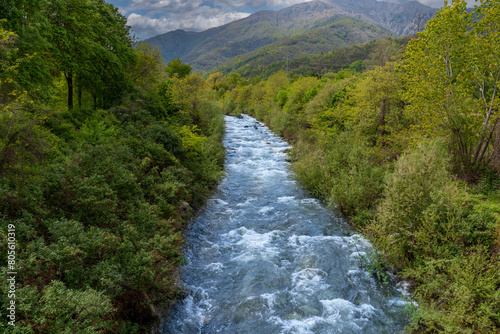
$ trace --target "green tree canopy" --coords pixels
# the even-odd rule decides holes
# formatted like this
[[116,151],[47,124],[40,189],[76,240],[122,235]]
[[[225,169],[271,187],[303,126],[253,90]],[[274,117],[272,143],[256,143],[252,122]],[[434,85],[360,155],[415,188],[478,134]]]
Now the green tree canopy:
[[166,70],[165,70],[167,74],[171,77],[177,76],[182,79],[183,78],[190,74],[192,69],[190,65],[188,64],[182,64],[182,59],[181,61],[178,57],[167,64]]
[[134,45],[134,50],[137,56],[137,61],[131,64],[129,71],[132,80],[135,85],[139,86],[142,90],[147,91],[151,90],[158,83],[162,76],[165,76],[164,71],[163,58],[162,60],[161,52],[157,47],[145,42],[139,42]]
[[70,0],[66,1],[56,0],[51,0],[47,12],[51,25],[52,32],[49,38],[51,45],[51,52],[57,69],[66,77],[68,92],[68,109],[73,109],[73,93],[75,77],[79,79],[79,89],[85,88],[93,94],[95,100],[98,94],[102,99],[111,91],[116,94],[127,87],[127,80],[125,76],[125,69],[134,58],[129,35],[129,29],[126,25],[126,19],[119,13],[117,9],[101,0]]
[[498,41],[500,32],[500,14],[497,0],[483,0],[476,8],[475,12],[471,13],[467,10],[467,3],[463,0],[457,0],[450,5],[446,4],[427,25],[426,30],[418,34],[418,38],[411,41],[405,54],[403,80],[407,88],[405,98],[409,104],[407,112],[413,119],[414,125],[424,135],[450,135],[451,139],[450,147],[458,158],[455,165],[465,176],[488,161],[491,139],[498,125],[498,117],[495,113],[499,106],[497,93],[500,76],[500,49]]
[[25,0],[18,1],[6,0],[0,4],[0,19],[7,19],[3,26],[20,36],[15,42],[20,54],[30,56],[22,59],[15,74],[17,82],[33,96],[37,98],[50,95],[50,87],[55,79],[59,79],[62,74],[67,82],[67,104],[69,109],[73,109],[73,92],[77,88],[80,101],[82,90],[86,90],[100,100],[101,107],[110,104],[109,98],[113,99],[130,86],[130,79],[126,70],[136,57],[131,47],[132,43],[125,17],[119,13],[117,8],[101,0],[43,0],[39,1]]

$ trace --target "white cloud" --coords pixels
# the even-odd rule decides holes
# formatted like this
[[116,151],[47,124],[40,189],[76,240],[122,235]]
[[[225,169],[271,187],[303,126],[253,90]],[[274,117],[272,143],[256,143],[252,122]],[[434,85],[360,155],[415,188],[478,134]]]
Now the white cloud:
[[202,5],[203,1],[199,0],[192,0],[188,1],[178,0],[131,0],[126,10],[130,12],[131,11],[140,10],[167,11],[171,13],[177,13],[190,11],[195,10]]
[[256,8],[262,7],[277,8],[282,8],[290,6],[296,4],[311,1],[309,0],[260,0],[254,1],[236,0],[214,0],[213,3],[219,6],[223,6],[234,8],[251,7]]
[[249,16],[250,13],[227,11],[205,6],[203,6],[191,11],[176,13],[170,13],[170,15],[157,18],[152,18],[148,16],[135,13],[131,13],[128,17],[127,24],[131,26],[134,32],[140,37],[145,38],[161,34],[178,29],[199,31],[223,25],[230,22]]
[[[439,8],[443,7],[444,3],[444,0],[416,0],[419,2],[427,6],[434,8]],[[376,0],[379,1],[383,1],[397,3],[401,3],[405,1],[403,0]],[[468,7],[473,7],[475,3],[475,0],[468,0]],[[451,5],[452,1],[453,0],[448,0],[448,4]]]
[[224,13],[219,13],[213,16],[205,17],[199,14],[198,16],[194,18],[192,26],[192,30],[205,30],[214,27],[220,26],[236,20],[244,18],[250,15],[250,13],[238,12],[226,12]]
[[[139,11],[137,10],[145,11],[163,11],[171,13],[179,13],[196,10],[198,8],[211,8],[205,5],[203,0],[199,0],[130,0],[129,5],[124,9],[128,12]],[[242,0],[215,0],[209,1],[215,8],[231,8],[233,9],[246,7],[248,8],[252,7],[257,9],[262,7],[273,8],[284,8],[299,3],[310,1],[311,0],[258,0],[254,1]]]
[[132,27],[133,32],[141,37],[148,37],[160,34],[169,31],[177,29],[177,25],[176,22],[172,22],[165,18],[154,19],[152,18],[134,13],[131,13],[127,19],[127,24]]

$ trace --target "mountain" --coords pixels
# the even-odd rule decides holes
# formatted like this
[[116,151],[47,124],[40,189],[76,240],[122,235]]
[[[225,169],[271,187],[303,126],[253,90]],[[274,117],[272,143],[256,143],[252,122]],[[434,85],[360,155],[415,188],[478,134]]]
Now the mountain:
[[[403,37],[372,40],[364,43],[338,47],[326,52],[321,52],[313,54],[298,55],[292,59],[288,59],[284,57],[272,57],[261,56],[263,49],[271,48],[272,45],[264,47],[260,50],[256,50],[248,54],[241,55],[214,69],[212,71],[219,71],[226,74],[235,72],[246,78],[260,77],[264,79],[268,78],[272,74],[282,70],[298,75],[321,76],[330,72],[336,72],[345,68],[349,68],[355,71],[360,72],[375,65],[380,65],[391,59],[395,59],[406,46],[412,36],[403,36]],[[274,49],[276,55],[283,52],[278,49]],[[251,54],[258,54],[253,56],[248,56]]]
[[[392,32],[384,28],[359,19],[337,15],[337,16],[330,18],[331,23],[319,28],[313,29],[303,34],[291,37],[283,38],[278,41],[265,46],[258,49],[235,57],[227,61],[215,69],[224,73],[237,72],[246,77],[252,77],[258,75],[265,77],[279,70],[294,70],[296,66],[290,67],[291,64],[296,64],[295,60],[303,58],[310,58],[315,55],[324,54],[334,50],[371,41],[396,36]],[[199,58],[198,62],[203,61],[203,58]],[[204,57],[211,55],[207,54]]]
[[397,4],[383,1],[369,0],[324,0],[328,3],[342,11],[344,15],[356,17],[382,26],[390,30],[399,36],[404,36],[413,34],[418,30],[422,30],[425,24],[435,13],[437,9],[426,6],[417,1],[410,1]]
[[[353,18],[356,23],[351,27],[356,29],[363,26],[359,35],[364,35],[372,39],[380,39],[390,35],[401,36],[412,34],[417,30],[417,24],[422,29],[425,22],[433,16],[436,10],[415,1],[400,4],[384,2],[379,2],[375,0],[315,0],[288,7],[278,11],[261,11],[244,18],[219,27],[200,32],[188,32],[181,30],[172,31],[146,40],[150,44],[155,45],[160,49],[166,62],[179,58],[188,63],[197,71],[208,71],[240,55],[248,53],[271,44],[283,45],[295,40],[301,40],[302,48],[299,54],[309,49],[313,52],[322,52],[326,49],[341,46],[348,46],[337,41],[333,44],[323,43],[323,49],[310,46],[320,44],[322,40],[335,39],[335,29],[328,28],[343,18]],[[288,50],[289,56],[295,58],[297,55],[297,48]],[[365,42],[363,38],[351,40],[348,45]],[[378,31],[370,34],[364,34],[370,29]]]

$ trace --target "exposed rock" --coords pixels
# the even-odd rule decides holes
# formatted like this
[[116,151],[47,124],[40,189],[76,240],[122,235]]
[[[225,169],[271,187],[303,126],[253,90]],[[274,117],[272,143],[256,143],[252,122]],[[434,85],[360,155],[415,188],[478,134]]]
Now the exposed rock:
[[182,200],[179,206],[181,217],[185,220],[187,220],[191,218],[193,210],[189,204],[188,202],[183,201]]

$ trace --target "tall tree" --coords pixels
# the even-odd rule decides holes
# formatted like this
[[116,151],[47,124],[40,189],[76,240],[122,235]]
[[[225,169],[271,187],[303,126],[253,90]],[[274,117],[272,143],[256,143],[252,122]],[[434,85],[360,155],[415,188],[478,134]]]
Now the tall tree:
[[498,43],[500,20],[498,0],[483,0],[473,13],[468,12],[466,0],[456,0],[450,5],[446,4],[427,25],[426,29],[418,35],[418,38],[411,41],[405,54],[403,80],[407,88],[405,97],[409,104],[406,110],[413,118],[415,127],[421,130],[423,134],[448,135],[452,138],[451,147],[457,157],[456,168],[465,176],[471,176],[474,170],[488,161],[486,155],[493,135],[498,124],[498,116],[494,114],[498,107],[497,91],[500,78],[500,55]]
[[177,77],[182,79],[190,74],[192,69],[190,65],[188,64],[182,64],[182,59],[181,61],[178,57],[167,64],[166,71],[171,77],[177,76]]
[[126,25],[126,19],[119,13],[117,9],[101,0],[51,0],[46,11],[51,24],[51,32],[49,36],[51,45],[51,53],[58,70],[63,74],[67,82],[68,100],[68,109],[73,109],[74,78],[81,80],[80,87],[84,87],[94,94],[102,97],[107,93],[119,94],[119,90],[125,89],[127,81],[125,69],[134,58],[129,35],[129,29]]
[[161,52],[157,47],[145,42],[139,42],[134,45],[134,50],[137,56],[137,61],[131,64],[129,71],[132,82],[144,91],[150,91],[158,83],[162,76],[165,76],[164,70],[163,59],[161,55]]
[[132,83],[128,69],[131,63],[133,63],[137,60],[137,56],[132,47],[132,42],[129,31],[131,29],[126,25],[127,19],[119,13],[118,9],[102,0],[92,0],[92,4],[96,9],[96,21],[91,24],[93,31],[93,57],[90,62],[93,67],[90,72],[99,77],[98,84],[91,85],[90,90],[98,94],[102,103],[101,107],[108,107],[118,99],[123,92],[131,88]]
[[57,66],[57,70],[63,74],[67,84],[68,100],[68,109],[72,109],[73,105],[74,77],[77,70],[82,64],[90,52],[92,29],[89,29],[93,21],[90,9],[86,0],[51,0],[47,8],[46,12],[51,24],[50,43],[51,41],[51,54]]
[[15,33],[19,37],[15,41],[15,45],[19,55],[29,55],[29,57],[17,58],[18,64],[15,75],[16,82],[29,93],[32,98],[41,99],[39,98],[48,99],[51,93],[50,88],[52,80],[50,73],[51,63],[52,57],[46,53],[50,45],[47,40],[47,35],[50,28],[44,10],[47,6],[48,0],[2,0],[0,3],[0,19],[4,28]]

